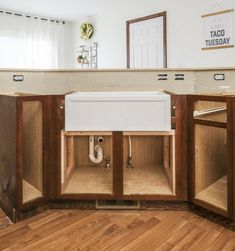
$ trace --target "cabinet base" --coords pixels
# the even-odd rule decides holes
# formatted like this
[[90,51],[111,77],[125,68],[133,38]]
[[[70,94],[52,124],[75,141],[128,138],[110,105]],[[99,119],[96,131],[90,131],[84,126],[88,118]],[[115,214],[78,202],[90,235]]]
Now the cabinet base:
[[194,204],[189,203],[189,211],[190,211],[200,216],[209,220],[226,228],[230,230],[235,232],[235,221],[233,221],[223,216],[217,214],[213,212],[208,210],[208,209],[203,208]]
[[[138,201],[139,208],[138,210],[147,210],[170,211],[190,211],[198,215],[224,227],[230,230],[235,232],[235,221],[234,221],[212,212],[199,206],[195,205],[191,203],[179,201],[150,201],[144,200],[142,201]],[[93,210],[97,210],[97,200],[59,200],[57,201],[52,201],[47,203],[46,205],[42,205],[36,208],[30,209],[23,211],[16,211],[14,217],[14,222],[18,222],[24,219],[29,218],[41,212],[45,211],[49,209],[64,209]],[[115,205],[112,210],[120,210],[120,207],[115,209]],[[133,210],[136,210],[134,207]],[[107,201],[103,201],[104,203]]]

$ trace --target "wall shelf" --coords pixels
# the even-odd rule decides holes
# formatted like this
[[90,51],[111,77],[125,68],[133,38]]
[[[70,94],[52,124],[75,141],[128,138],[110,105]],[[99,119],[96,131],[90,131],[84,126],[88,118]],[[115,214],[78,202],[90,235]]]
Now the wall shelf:
[[81,68],[86,68],[93,69],[97,68],[97,43],[95,42],[88,43],[90,42],[87,43],[82,45],[81,44],[78,51],[77,60],[77,61]]

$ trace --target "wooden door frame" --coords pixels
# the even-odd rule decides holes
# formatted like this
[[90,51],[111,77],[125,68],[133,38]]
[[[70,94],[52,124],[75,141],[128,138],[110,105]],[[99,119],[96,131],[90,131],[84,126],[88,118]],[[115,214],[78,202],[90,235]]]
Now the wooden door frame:
[[148,20],[160,17],[163,17],[163,67],[166,68],[167,68],[167,17],[167,12],[165,11],[160,13],[159,13],[131,20],[126,21],[126,39],[127,57],[127,67],[129,70],[130,66],[130,24],[131,24]]

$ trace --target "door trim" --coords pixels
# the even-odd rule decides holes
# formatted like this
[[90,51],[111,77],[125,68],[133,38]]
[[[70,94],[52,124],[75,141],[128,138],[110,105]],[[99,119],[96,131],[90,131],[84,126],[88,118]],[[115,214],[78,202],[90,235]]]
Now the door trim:
[[163,17],[163,60],[164,60],[163,64],[164,68],[167,68],[167,18],[166,20],[167,12],[165,11],[160,13],[159,13],[131,20],[126,21],[126,39],[127,57],[127,67],[129,70],[130,66],[130,24],[131,24],[148,20],[160,17]]

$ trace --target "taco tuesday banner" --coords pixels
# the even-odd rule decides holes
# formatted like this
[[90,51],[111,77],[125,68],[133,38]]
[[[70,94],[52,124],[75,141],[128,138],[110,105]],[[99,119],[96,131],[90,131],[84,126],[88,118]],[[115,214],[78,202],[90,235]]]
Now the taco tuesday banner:
[[225,48],[229,48],[234,47],[233,32],[233,13],[234,15],[233,9],[228,9],[230,10],[226,10],[214,13],[207,14],[202,16],[202,27],[203,31],[202,38],[202,50],[216,49]]

